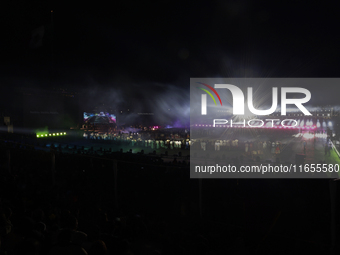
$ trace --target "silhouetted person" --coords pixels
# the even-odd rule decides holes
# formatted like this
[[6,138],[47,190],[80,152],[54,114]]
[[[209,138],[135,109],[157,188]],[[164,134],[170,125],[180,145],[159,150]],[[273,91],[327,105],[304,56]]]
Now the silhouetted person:
[[106,244],[101,240],[97,240],[95,241],[94,241],[88,251],[88,255],[106,255],[108,251],[107,250]]

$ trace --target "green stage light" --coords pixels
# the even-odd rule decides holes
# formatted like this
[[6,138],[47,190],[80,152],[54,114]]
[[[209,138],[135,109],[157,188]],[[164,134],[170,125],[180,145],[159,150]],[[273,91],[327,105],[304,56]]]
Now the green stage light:
[[53,133],[53,136],[55,136],[55,133]]
[[66,132],[64,132],[64,135],[66,135]]
[[51,136],[51,134],[48,135]]
[[45,137],[47,137],[47,134],[45,134]]
[[57,133],[57,137],[59,134],[60,133]]
[[35,136],[38,138],[39,138],[39,135]]

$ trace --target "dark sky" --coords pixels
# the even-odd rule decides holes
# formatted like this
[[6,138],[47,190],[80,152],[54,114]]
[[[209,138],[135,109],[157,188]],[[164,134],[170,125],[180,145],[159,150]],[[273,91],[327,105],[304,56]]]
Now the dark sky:
[[[115,77],[121,76],[133,81],[174,82],[187,77],[228,76],[273,77],[338,76],[339,43],[337,6],[318,1],[307,1],[297,4],[278,4],[271,1],[216,1],[196,2],[191,4],[171,1],[128,1],[114,2],[114,6],[92,3],[88,6],[84,5],[56,4],[43,1],[8,1],[7,6],[1,8],[1,22],[3,36],[1,58],[2,70],[9,75],[26,77],[43,79],[53,72],[52,79],[71,79],[73,84],[82,77],[90,75],[100,83],[105,83]],[[42,26],[44,26],[41,48],[38,38],[34,39],[32,32]],[[53,9],[53,30],[51,24],[51,9]],[[54,57],[51,56],[52,40]],[[53,71],[49,70],[53,61]]]
[[[1,4],[0,24],[2,33],[1,45],[1,87],[14,89],[23,86],[32,86],[42,88],[48,88],[61,86],[77,90],[98,88],[104,91],[123,91],[130,99],[138,98],[142,91],[155,94],[178,88],[188,91],[190,77],[339,77],[339,25],[338,6],[321,1],[305,1],[297,3],[240,0],[236,1],[193,1],[189,2],[163,1],[113,1],[114,5],[93,3],[76,5],[66,2],[38,1],[7,1]],[[53,8],[53,25],[51,21],[51,12]]]

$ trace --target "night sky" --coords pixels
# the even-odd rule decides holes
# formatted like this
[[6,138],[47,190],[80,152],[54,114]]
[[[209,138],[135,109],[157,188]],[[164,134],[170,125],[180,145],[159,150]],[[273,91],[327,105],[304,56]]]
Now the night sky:
[[[280,5],[274,1],[209,1],[203,2],[145,1],[113,1],[114,5],[96,3],[76,5],[68,3],[43,1],[9,1],[1,5],[0,25],[2,30],[1,49],[1,85],[3,89],[2,98],[6,101],[13,90],[22,87],[32,87],[46,89],[61,87],[76,91],[85,91],[89,97],[95,97],[104,102],[116,101],[146,103],[150,98],[163,97],[167,108],[174,96],[179,101],[188,101],[189,81],[191,77],[339,77],[339,29],[338,6],[318,1],[307,1],[291,4],[284,2]],[[51,10],[53,10],[53,24],[51,20]]]

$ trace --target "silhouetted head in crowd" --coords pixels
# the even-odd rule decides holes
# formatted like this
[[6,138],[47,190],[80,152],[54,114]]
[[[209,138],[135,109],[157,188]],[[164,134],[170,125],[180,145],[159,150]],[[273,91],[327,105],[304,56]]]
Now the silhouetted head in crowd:
[[46,230],[46,225],[42,222],[37,222],[35,225],[35,230],[40,231],[38,232],[44,233]]
[[16,232],[23,236],[28,236],[32,235],[32,232],[34,228],[34,221],[29,217],[22,217],[24,218],[20,218],[19,220],[15,225],[15,226],[17,230]]
[[18,248],[18,250],[17,254],[26,255],[38,255],[40,250],[40,242],[33,238],[26,238],[28,239],[24,239],[20,244]]
[[106,255],[107,253],[107,248],[105,244],[102,240],[97,240],[93,242],[88,252],[89,255]]
[[66,216],[63,220],[62,227],[66,229],[75,230],[77,230],[78,226],[78,221],[76,217],[72,215],[70,215]]
[[12,228],[12,224],[11,224],[8,219],[7,221],[5,214],[4,213],[0,214],[0,236],[4,236],[10,233]]
[[73,235],[73,231],[69,229],[65,229],[61,231],[58,236],[58,245],[64,246],[65,245],[71,244],[72,237]]
[[45,216],[44,211],[40,208],[36,209],[34,212],[33,210],[32,216],[33,220],[35,220],[37,222],[41,222],[43,221]]
[[2,206],[0,210],[0,215],[2,212],[5,216],[8,221],[11,217],[12,215],[12,211],[11,208],[10,208],[7,206]]

